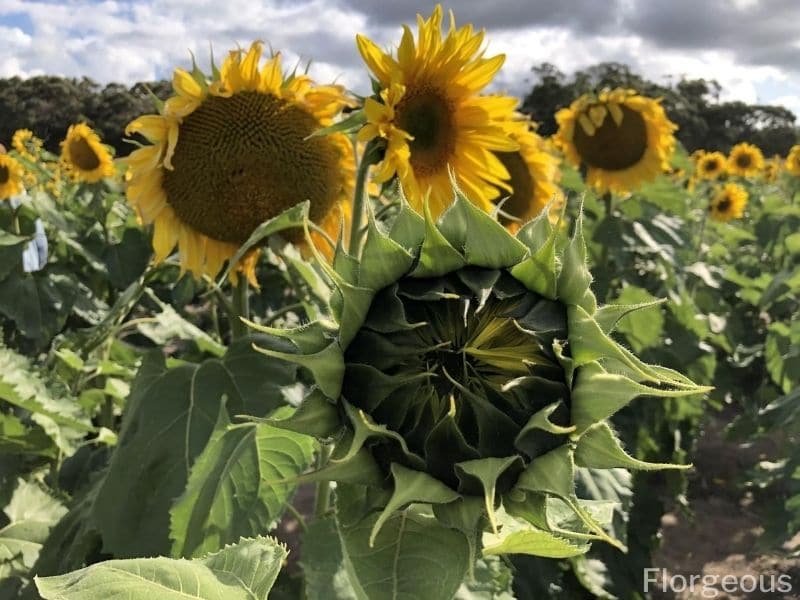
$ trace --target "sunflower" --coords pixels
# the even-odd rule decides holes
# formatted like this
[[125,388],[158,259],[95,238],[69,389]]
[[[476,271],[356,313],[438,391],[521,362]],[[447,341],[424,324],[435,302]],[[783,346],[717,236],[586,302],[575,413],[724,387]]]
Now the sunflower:
[[792,176],[800,176],[800,143],[799,145],[795,145],[790,149],[785,162],[785,168]]
[[[127,196],[144,224],[154,224],[153,243],[157,261],[163,261],[178,244],[181,267],[199,277],[205,274],[214,277],[258,225],[302,201],[310,200],[310,219],[334,237],[338,235],[339,215],[349,210],[355,166],[352,144],[344,134],[307,138],[319,128],[330,125],[348,101],[340,86],[316,86],[306,75],[283,76],[280,55],[273,56],[259,71],[263,43],[254,41],[249,50],[232,51],[210,81],[197,70],[197,76],[176,68],[172,82],[175,93],[164,105],[163,114],[141,116],[126,127],[127,134],[139,133],[153,143],[134,152],[127,159]],[[237,266],[254,285],[256,253],[251,253]]]
[[575,166],[586,165],[586,182],[600,192],[628,193],[638,188],[643,182],[650,181],[669,169],[669,160],[675,145],[674,132],[678,127],[668,119],[659,101],[639,95],[635,90],[618,89],[602,92],[598,95],[585,94],[573,102],[569,108],[562,109],[555,115],[559,128],[555,137],[567,160]]
[[765,165],[762,174],[766,182],[775,182],[778,178],[783,166],[783,162],[780,156],[776,154],[771,158],[765,160]]
[[70,126],[65,139],[61,143],[61,160],[64,167],[73,179],[89,183],[97,182],[114,174],[114,164],[111,154],[106,146],[102,144],[98,135],[87,124],[81,123]]
[[9,199],[21,193],[24,188],[23,184],[24,170],[18,161],[12,157],[0,152],[0,200]]
[[395,58],[362,35],[357,36],[358,49],[380,86],[378,98],[368,98],[365,103],[366,124],[358,134],[361,141],[379,138],[385,140],[385,155],[376,171],[376,180],[382,183],[397,175],[410,202],[421,213],[424,199],[428,195],[433,216],[440,214],[453,200],[450,171],[461,189],[479,206],[488,212],[492,207],[491,200],[499,195],[499,188],[508,191],[508,171],[494,152],[514,152],[519,146],[506,135],[497,117],[511,117],[516,100],[497,96],[478,96],[478,92],[488,85],[504,62],[504,54],[485,59],[483,49],[484,31],[474,32],[471,24],[457,29],[451,12],[449,32],[443,35],[441,6],[437,5],[429,19],[417,16],[419,33],[416,43],[410,28],[406,26]]
[[702,152],[695,157],[695,173],[698,178],[710,180],[716,179],[725,172],[726,159],[725,155],[717,151],[712,152]]
[[757,146],[743,142],[734,146],[731,151],[727,161],[727,169],[730,174],[742,177],[753,177],[758,175],[764,167],[764,160],[762,152]]
[[32,131],[28,129],[20,129],[15,131],[12,137],[12,146],[20,156],[30,161],[35,161],[42,149],[43,145],[43,141],[34,135]]
[[510,194],[504,190],[499,191],[502,201],[500,219],[512,233],[518,231],[522,225],[533,219],[545,209],[549,203],[553,203],[550,214],[552,218],[557,218],[558,208],[563,204],[564,198],[557,184],[560,177],[557,158],[548,149],[545,140],[536,133],[530,120],[519,118],[508,124],[508,135],[519,144],[519,150],[495,153],[507,170],[510,177],[508,183],[512,190]]
[[744,210],[748,200],[748,193],[742,186],[732,183],[727,183],[723,186],[717,189],[709,205],[709,212],[712,219],[723,222],[727,222],[743,216]]

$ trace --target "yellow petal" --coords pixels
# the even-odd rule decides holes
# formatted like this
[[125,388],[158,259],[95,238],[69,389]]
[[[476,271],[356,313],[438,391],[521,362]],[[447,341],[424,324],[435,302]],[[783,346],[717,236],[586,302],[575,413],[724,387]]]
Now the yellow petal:
[[392,73],[398,70],[398,66],[397,62],[384,52],[375,44],[363,35],[357,34],[357,45],[363,59],[369,68],[375,75],[381,84],[385,86],[390,82]]
[[194,79],[190,73],[185,70],[180,68],[176,68],[173,75],[172,85],[175,91],[180,95],[186,98],[197,101],[202,101],[205,95],[204,91],[198,82]]
[[606,108],[602,105],[597,105],[590,108],[588,112],[590,119],[596,128],[601,127],[606,117],[607,113]]
[[620,127],[623,120],[623,113],[619,105],[619,104],[611,102],[607,106],[608,110],[617,126]]
[[166,209],[160,214],[154,225],[153,242],[156,263],[162,262],[170,255],[178,241],[179,223],[177,217],[172,209]]
[[165,140],[167,133],[167,122],[161,115],[145,115],[139,117],[127,125],[125,132],[126,135],[132,135],[137,132],[142,135],[152,142],[159,142]]
[[581,114],[578,119],[579,123],[587,136],[593,136],[595,132],[595,128],[591,121],[585,114]]

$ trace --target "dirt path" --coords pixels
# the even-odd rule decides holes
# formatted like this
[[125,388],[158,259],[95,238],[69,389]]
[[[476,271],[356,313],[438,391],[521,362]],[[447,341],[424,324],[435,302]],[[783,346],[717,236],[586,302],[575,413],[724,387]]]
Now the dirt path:
[[[800,558],[787,556],[791,550],[800,550],[800,534],[787,547],[787,555],[765,553],[759,546],[759,539],[763,531],[750,494],[737,490],[736,481],[744,471],[761,460],[769,459],[775,447],[772,443],[746,444],[728,441],[724,438],[723,427],[729,420],[723,414],[712,418],[705,428],[698,443],[694,470],[689,489],[691,514],[674,511],[662,517],[663,544],[654,557],[654,563],[675,585],[674,591],[665,592],[658,588],[663,585],[661,576],[652,597],[656,599],[674,598],[681,600],[715,598],[721,600],[800,599]],[[727,592],[723,587],[726,576],[737,578],[737,584],[728,578]],[[704,587],[700,576],[705,576],[708,584],[714,578],[716,583]],[[689,584],[689,577],[696,575],[694,591]],[[743,592],[754,586],[758,589],[751,592]]]

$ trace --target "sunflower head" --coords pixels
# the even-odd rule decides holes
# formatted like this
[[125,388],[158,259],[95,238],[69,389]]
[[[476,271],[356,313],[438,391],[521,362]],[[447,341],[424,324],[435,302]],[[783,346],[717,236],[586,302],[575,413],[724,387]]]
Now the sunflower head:
[[65,139],[61,143],[61,161],[65,169],[73,179],[89,183],[97,182],[114,174],[114,162],[108,147],[102,144],[98,135],[87,124],[81,123],[70,126]]
[[790,149],[785,162],[785,168],[790,174],[797,177],[800,176],[800,145],[795,145]]
[[732,148],[727,161],[727,171],[732,175],[743,177],[753,177],[758,175],[764,168],[764,158],[762,152],[757,146],[743,142],[736,145]]
[[742,186],[732,183],[727,183],[716,189],[708,207],[709,213],[712,219],[723,222],[727,222],[742,217],[748,201],[748,193]]
[[[371,522],[373,540],[391,514],[412,504],[429,504],[438,518],[460,528],[473,541],[486,529],[492,537],[501,512],[514,515],[520,528],[547,534],[555,524],[542,511],[541,499],[551,496],[565,503],[582,524],[574,534],[585,539],[611,539],[577,499],[573,479],[575,466],[606,468],[639,464],[626,454],[605,419],[638,395],[681,396],[703,391],[678,373],[643,363],[609,337],[609,330],[630,307],[615,305],[599,308],[591,291],[580,219],[570,239],[543,214],[512,235],[460,193],[437,221],[426,204],[424,219],[405,204],[387,232],[371,216],[367,239],[359,259],[339,252],[332,266],[319,262],[334,284],[330,301],[332,321],[310,323],[293,330],[253,327],[291,340],[297,353],[262,352],[307,367],[318,385],[293,417],[276,424],[336,441],[331,466],[309,476],[365,485],[377,495],[379,517]],[[460,521],[466,506],[471,517]],[[543,518],[530,520],[531,510]]]
[[24,170],[21,164],[14,158],[4,153],[0,153],[0,200],[5,200],[13,197],[19,194],[23,191]]
[[719,178],[725,171],[726,159],[725,155],[720,152],[715,151],[713,152],[701,152],[695,158],[695,176],[701,179],[711,180]]
[[20,129],[15,131],[12,137],[12,146],[20,156],[30,161],[35,161],[41,152],[43,145],[43,141],[34,135],[32,131],[28,129]]
[[[309,137],[320,128],[329,125],[349,101],[339,86],[316,86],[306,75],[283,76],[280,55],[273,56],[261,66],[262,44],[255,41],[247,52],[233,50],[209,78],[196,67],[192,73],[177,68],[173,78],[174,95],[166,101],[162,114],[141,116],[129,125],[126,132],[143,134],[153,144],[137,150],[128,159],[127,194],[144,224],[153,223],[156,260],[163,260],[178,245],[182,267],[199,277],[205,274],[213,277],[261,223],[308,199],[311,220],[336,235],[341,205],[351,198],[355,166],[352,145],[343,134]],[[254,283],[254,253],[240,267]]]
[[511,189],[510,193],[504,189],[500,189],[500,200],[502,204],[499,215],[502,222],[514,233],[523,225],[537,216],[550,204],[551,220],[556,220],[564,201],[564,196],[558,186],[560,175],[557,158],[549,149],[546,143],[536,132],[531,122],[521,116],[508,123],[507,130],[510,138],[519,144],[519,150],[495,153],[509,173],[508,185]]
[[766,182],[775,182],[778,178],[783,168],[783,161],[779,155],[774,155],[771,159],[766,159],[762,174]]
[[386,53],[364,36],[357,36],[359,51],[373,74],[379,92],[365,102],[366,124],[358,134],[361,141],[378,139],[385,148],[384,156],[376,172],[377,181],[382,182],[397,176],[412,206],[421,214],[424,198],[429,197],[433,215],[439,215],[452,200],[449,169],[453,170],[458,183],[482,209],[491,210],[491,200],[499,195],[498,188],[508,191],[508,171],[494,152],[514,152],[519,146],[506,135],[500,121],[511,116],[517,100],[496,96],[478,96],[479,92],[489,84],[504,62],[504,55],[485,57],[483,47],[484,31],[473,31],[471,24],[457,29],[451,12],[450,29],[443,31],[441,6],[437,6],[428,20],[419,15],[417,40],[407,26],[396,54]]
[[569,162],[576,166],[585,165],[587,182],[600,192],[629,193],[669,169],[669,160],[675,148],[674,132],[678,127],[668,119],[659,101],[642,96],[633,90],[617,89],[602,92],[598,95],[586,94],[574,101],[569,108],[562,109],[555,115],[559,128],[555,138]]

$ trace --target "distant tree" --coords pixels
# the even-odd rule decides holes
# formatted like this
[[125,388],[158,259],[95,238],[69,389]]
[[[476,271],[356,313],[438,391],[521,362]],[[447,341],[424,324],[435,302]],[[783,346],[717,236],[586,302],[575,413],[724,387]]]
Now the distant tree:
[[88,78],[72,79],[49,76],[40,76],[27,79],[13,78],[0,80],[0,141],[9,146],[12,135],[18,128],[28,128],[43,140],[47,149],[58,154],[60,145],[70,124],[84,121],[97,130],[106,144],[114,147],[118,156],[128,155],[132,146],[123,142],[125,125],[138,115],[155,112],[150,90],[163,100],[169,95],[169,82],[162,81],[146,84],[139,83],[129,88],[119,84],[109,84],[103,87]]
[[751,105],[741,102],[720,102],[721,88],[717,81],[700,79],[681,79],[673,84],[663,85],[647,80],[622,63],[601,63],[579,71],[568,77],[551,64],[544,63],[532,68],[537,80],[523,101],[522,110],[539,123],[539,132],[549,136],[558,129],[554,116],[559,109],[567,106],[581,94],[608,88],[623,87],[635,89],[648,96],[661,98],[667,114],[679,127],[676,136],[689,152],[699,149],[729,151],[731,146],[741,141],[747,141],[758,145],[766,155],[778,154],[785,155],[798,138],[795,115],[786,108],[768,105]]

